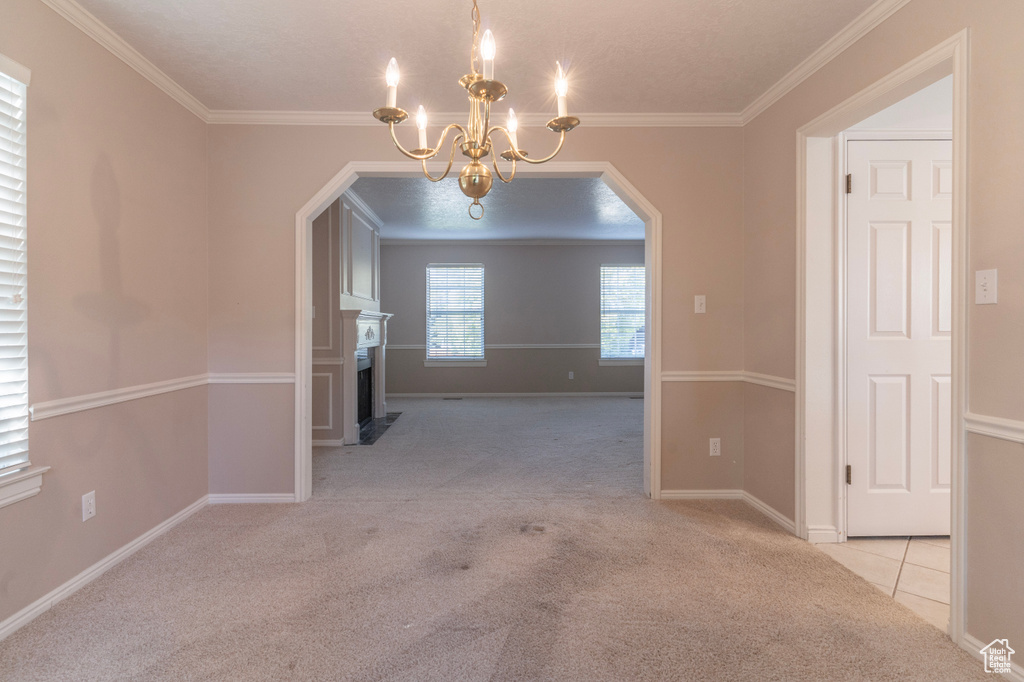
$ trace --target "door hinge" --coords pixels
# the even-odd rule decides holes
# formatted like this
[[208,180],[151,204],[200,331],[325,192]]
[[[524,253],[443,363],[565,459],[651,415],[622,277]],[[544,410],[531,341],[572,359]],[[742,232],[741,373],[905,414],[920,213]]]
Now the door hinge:
[[848,485],[852,484],[852,466],[848,464],[846,467],[846,482]]
[[846,193],[851,195],[852,191],[852,174],[846,174]]

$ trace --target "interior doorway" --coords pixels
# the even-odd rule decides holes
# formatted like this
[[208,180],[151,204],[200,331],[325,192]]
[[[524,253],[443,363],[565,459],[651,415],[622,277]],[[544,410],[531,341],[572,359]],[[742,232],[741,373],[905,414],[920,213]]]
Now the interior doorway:
[[846,395],[845,372],[838,371],[846,303],[835,283],[845,281],[839,227],[845,224],[845,153],[842,132],[948,76],[952,76],[952,162],[950,172],[952,215],[950,226],[950,325],[951,367],[949,383],[950,445],[950,636],[957,642],[964,636],[965,555],[964,444],[967,273],[966,150],[968,74],[968,36],[966,31],[955,35],[797,130],[797,235],[798,267],[797,271],[796,524],[798,535],[817,543],[835,543],[847,540],[846,461],[841,451],[846,441],[844,413],[838,409],[840,399]]
[[[950,524],[951,356],[951,206],[952,140],[921,138],[945,135],[948,131],[912,131],[913,119],[903,119],[904,132],[877,131],[870,136],[889,139],[857,139],[855,133],[844,134],[847,178],[845,238],[837,242],[846,280],[837,284],[845,294],[845,318],[836,369],[844,373],[845,394],[836,396],[839,416],[845,423],[846,440],[839,449],[845,453],[847,478],[847,537],[912,536],[948,536]],[[921,97],[923,91],[894,106],[898,107]],[[943,109],[952,117],[951,98]]]
[[[644,490],[650,497],[659,498],[661,490],[661,427],[661,392],[660,388],[661,360],[660,338],[661,322],[661,213],[610,164],[603,162],[551,162],[542,169],[521,169],[520,174],[538,177],[599,178],[644,223],[645,300],[645,327],[647,339],[647,351],[644,361]],[[296,214],[296,343],[295,440],[295,500],[306,501],[312,493],[311,383],[312,378],[311,335],[312,307],[312,221],[361,177],[382,178],[419,177],[421,169],[405,162],[349,163]],[[431,172],[443,171],[443,166],[426,165]]]

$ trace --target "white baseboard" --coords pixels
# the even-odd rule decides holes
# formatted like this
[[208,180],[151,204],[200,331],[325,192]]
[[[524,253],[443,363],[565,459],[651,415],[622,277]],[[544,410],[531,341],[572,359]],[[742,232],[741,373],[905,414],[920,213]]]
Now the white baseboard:
[[662,490],[660,500],[686,500],[709,499],[743,499],[743,490],[721,490]]
[[324,439],[316,440],[316,439],[311,441],[312,446],[317,447],[340,447],[345,445],[344,439]]
[[198,500],[129,543],[99,561],[65,583],[0,623],[0,640],[4,639],[61,601],[93,581],[140,549],[205,507],[208,502],[208,496],[203,496]]
[[643,392],[531,392],[509,393],[395,393],[387,392],[387,399],[412,398],[538,398],[593,397],[643,397]]
[[[964,634],[959,644],[960,647],[967,651],[980,661],[985,660],[980,650],[987,645],[969,634]],[[1001,676],[1005,679],[1016,682],[1024,682],[1024,667],[1018,663],[1011,661],[1011,672]]]
[[834,543],[838,543],[842,541],[841,535],[837,528],[833,526],[809,526],[807,541],[814,544]]
[[277,503],[294,503],[294,495],[290,493],[282,494],[210,494],[208,497],[209,504],[254,504]]
[[784,515],[758,498],[746,491],[743,491],[743,500],[748,504],[772,520],[781,527],[791,534],[795,535],[795,523]]
[[730,499],[741,500],[776,523],[791,534],[795,534],[795,523],[782,514],[759,499],[744,490],[734,489],[720,489],[716,490],[662,490],[660,500],[689,500],[712,499]]

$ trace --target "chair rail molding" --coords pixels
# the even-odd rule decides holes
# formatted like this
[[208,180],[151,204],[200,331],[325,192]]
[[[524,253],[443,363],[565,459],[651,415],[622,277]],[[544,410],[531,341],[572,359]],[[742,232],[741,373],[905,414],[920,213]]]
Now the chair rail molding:
[[264,372],[253,373],[209,373],[114,389],[84,395],[34,403],[29,408],[32,422],[158,395],[211,384],[292,384],[296,381],[294,373]]

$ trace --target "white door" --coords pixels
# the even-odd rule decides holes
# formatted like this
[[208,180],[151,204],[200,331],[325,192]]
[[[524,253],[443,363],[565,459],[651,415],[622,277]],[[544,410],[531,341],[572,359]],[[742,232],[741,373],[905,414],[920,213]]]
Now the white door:
[[947,535],[950,529],[951,357],[951,247],[952,152],[950,141],[850,141],[846,150],[853,191],[847,195],[847,461],[850,466],[847,502],[848,536]]

